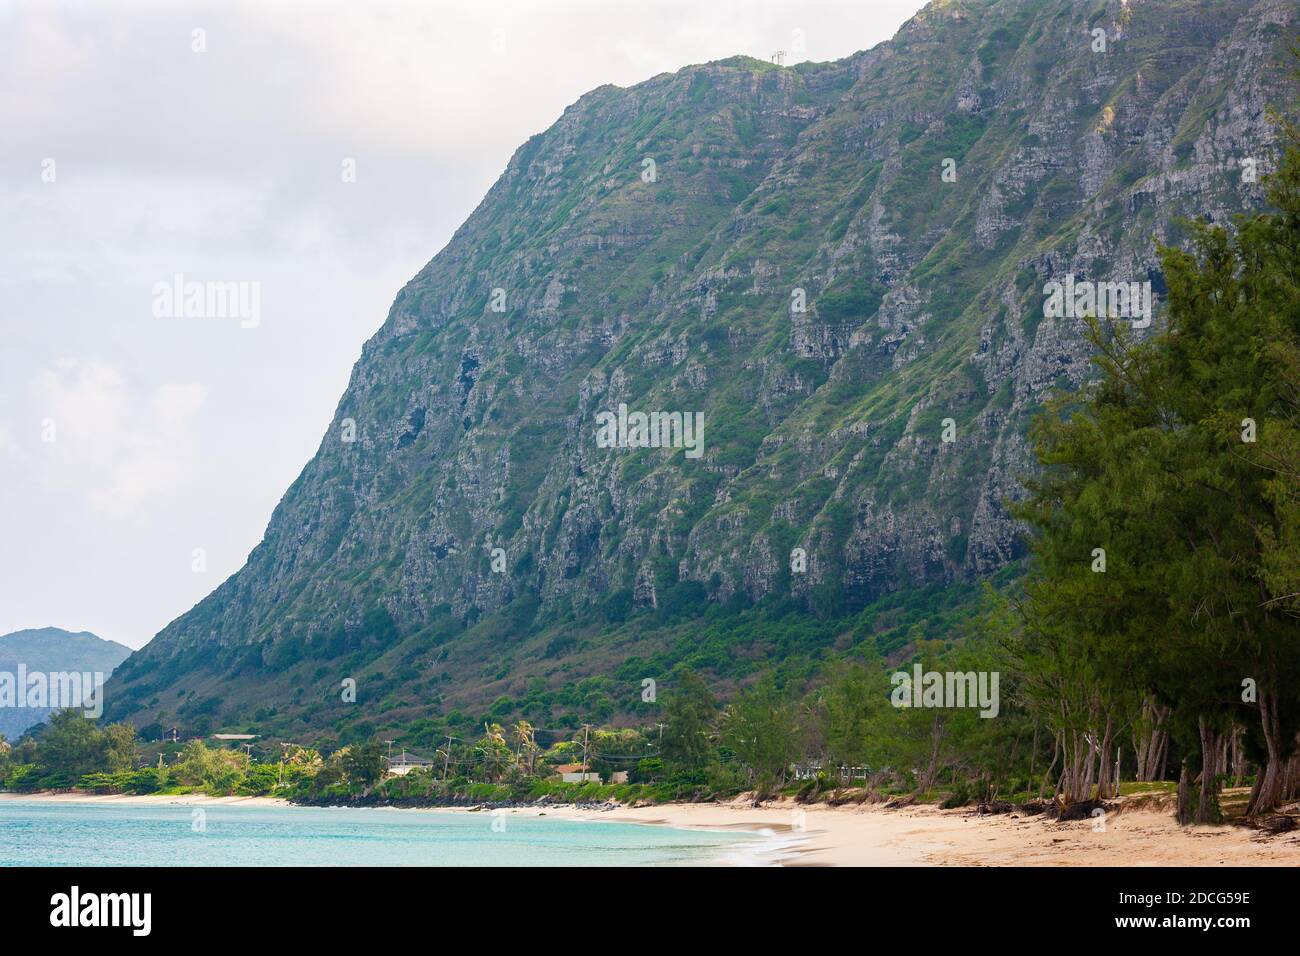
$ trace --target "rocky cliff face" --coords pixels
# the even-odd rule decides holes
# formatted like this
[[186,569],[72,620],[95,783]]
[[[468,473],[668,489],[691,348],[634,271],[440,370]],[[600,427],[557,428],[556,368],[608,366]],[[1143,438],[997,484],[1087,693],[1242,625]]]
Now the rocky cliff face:
[[[1178,215],[1223,219],[1257,206],[1276,137],[1265,110],[1291,106],[1285,50],[1297,27],[1295,0],[938,0],[884,44],[836,63],[781,67],[738,58],[583,95],[550,130],[527,141],[451,243],[399,292],[384,327],[367,343],[318,452],[286,494],[247,565],[124,666],[109,693],[109,709],[123,715],[176,704],[182,691],[260,680],[279,706],[308,705],[312,681],[338,682],[331,662],[387,660],[390,692],[394,665],[417,684],[436,658],[484,661],[547,627],[624,619],[639,607],[792,599],[822,617],[851,611],[895,590],[984,576],[1017,558],[1023,545],[1004,508],[1030,464],[1025,427],[1052,388],[1079,382],[1090,367],[1079,318],[1043,316],[1043,285],[1050,280],[1153,282],[1159,325],[1158,243],[1179,241]],[[600,447],[600,414],[703,413],[701,455],[679,448]],[[490,682],[478,663],[456,675],[462,690]]]

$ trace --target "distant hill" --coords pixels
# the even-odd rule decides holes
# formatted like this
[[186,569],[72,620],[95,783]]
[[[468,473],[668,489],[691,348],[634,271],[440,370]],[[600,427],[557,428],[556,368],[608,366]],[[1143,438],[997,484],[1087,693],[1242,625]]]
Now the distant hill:
[[[107,676],[132,653],[130,648],[87,632],[72,632],[53,627],[18,631],[0,637],[0,673],[17,674],[20,663],[29,672],[100,672]],[[15,740],[28,728],[45,720],[52,709],[5,706],[0,706],[0,733],[10,740]]]

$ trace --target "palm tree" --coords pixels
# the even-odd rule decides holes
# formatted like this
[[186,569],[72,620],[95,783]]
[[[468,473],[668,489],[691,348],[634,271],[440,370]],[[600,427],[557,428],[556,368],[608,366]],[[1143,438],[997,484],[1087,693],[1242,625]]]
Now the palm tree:
[[510,752],[502,726],[496,723],[489,724],[484,723],[485,733],[477,749],[482,753],[485,767],[493,782],[499,780],[503,763],[503,753],[508,756]]
[[516,764],[520,763],[521,755],[526,755],[528,760],[528,770],[531,774],[536,746],[534,742],[534,729],[528,721],[521,719],[513,726],[513,731],[518,744],[516,751]]

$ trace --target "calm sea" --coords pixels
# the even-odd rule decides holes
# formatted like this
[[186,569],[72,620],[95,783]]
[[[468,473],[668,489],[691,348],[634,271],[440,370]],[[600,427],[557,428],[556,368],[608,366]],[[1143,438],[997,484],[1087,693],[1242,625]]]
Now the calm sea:
[[0,865],[114,865],[207,866],[238,865],[420,866],[664,866],[746,862],[760,841],[750,834],[679,830],[661,826],[501,814],[352,808],[150,805],[108,805],[100,803],[54,803],[8,799],[0,801]]

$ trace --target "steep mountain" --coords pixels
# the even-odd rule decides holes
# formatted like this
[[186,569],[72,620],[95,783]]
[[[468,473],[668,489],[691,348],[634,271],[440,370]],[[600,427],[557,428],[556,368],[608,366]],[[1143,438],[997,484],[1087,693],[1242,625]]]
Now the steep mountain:
[[[213,724],[253,724],[294,733],[488,706],[503,716],[523,697],[567,713],[635,706],[642,682],[709,643],[708,667],[752,669],[794,653],[813,661],[905,620],[924,634],[936,624],[898,609],[947,606],[1022,555],[1019,531],[1005,511],[1030,463],[1025,428],[1048,394],[1089,374],[1081,319],[1044,316],[1044,284],[1054,280],[1152,282],[1159,325],[1158,242],[1178,243],[1180,215],[1224,220],[1258,206],[1277,137],[1266,108],[1293,106],[1286,46],[1296,33],[1296,0],[936,0],[885,43],[837,62],[782,67],[741,57],[584,94],[549,130],[528,140],[452,241],[399,292],[384,325],[366,345],[316,455],[286,493],[246,566],[125,664],[109,688],[110,713],[141,719],[162,711]],[[703,416],[702,444],[693,449],[605,447],[603,430],[621,408]],[[358,707],[340,702],[340,680],[358,679]]]
[[[70,632],[57,628],[43,628],[17,631],[0,636],[0,675],[10,675],[15,693],[21,690],[18,684],[20,669],[27,674],[86,673],[108,675],[132,653],[130,649],[118,643],[100,638],[89,632]],[[44,721],[53,709],[12,705],[17,703],[0,696],[0,732],[10,741],[15,740],[28,728]]]

